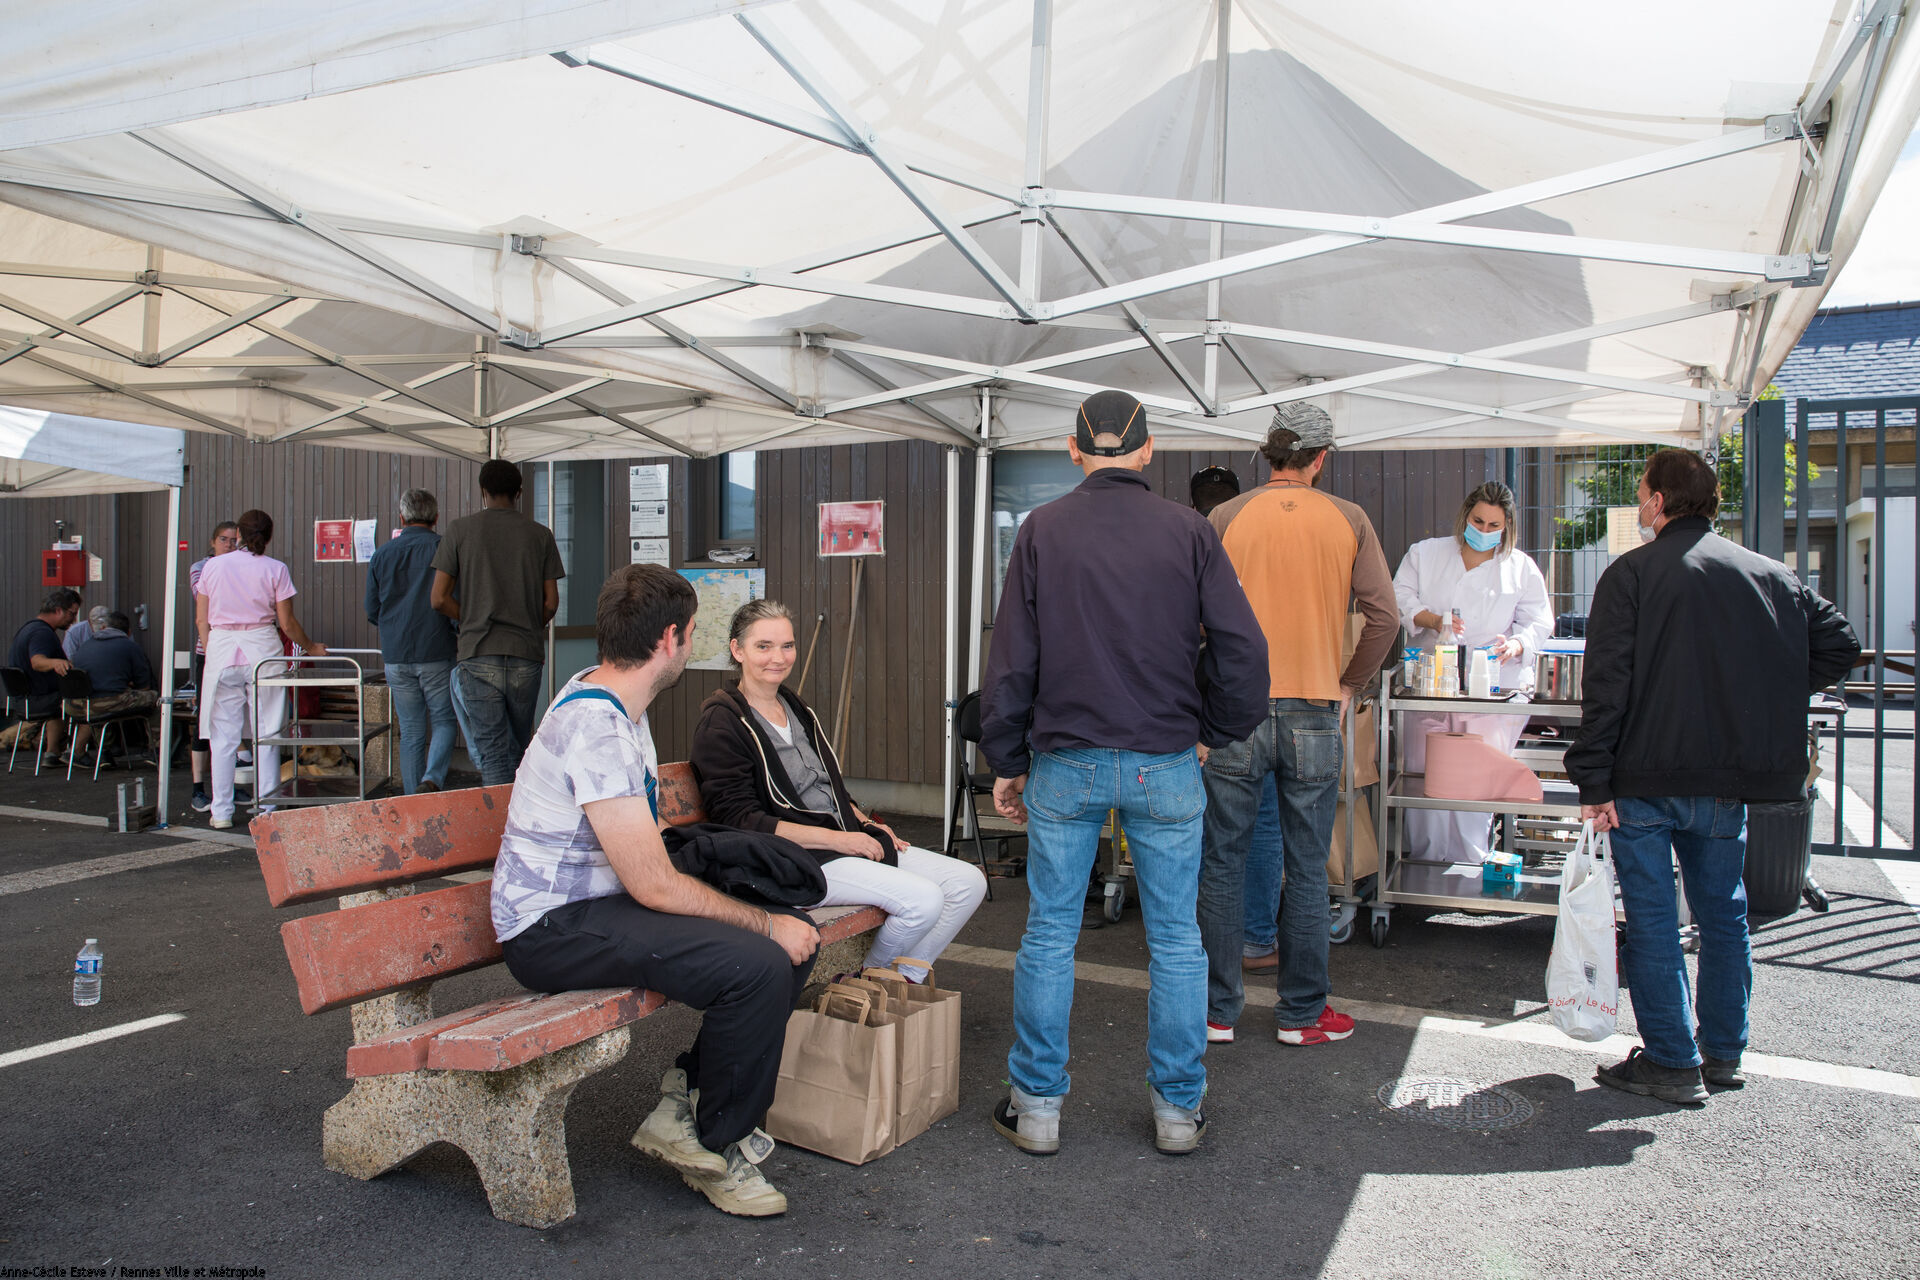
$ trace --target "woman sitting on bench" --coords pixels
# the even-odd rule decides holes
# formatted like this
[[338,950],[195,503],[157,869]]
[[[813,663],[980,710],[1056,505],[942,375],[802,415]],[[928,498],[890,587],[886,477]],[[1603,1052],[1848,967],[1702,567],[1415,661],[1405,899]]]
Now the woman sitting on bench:
[[[875,905],[889,914],[864,963],[883,968],[902,956],[934,962],[983,901],[987,882],[978,867],[913,846],[859,810],[849,798],[835,753],[813,711],[782,683],[796,660],[795,634],[789,610],[778,602],[757,599],[738,609],[731,622],[729,646],[741,676],[708,696],[692,736],[690,758],[707,813],[715,823],[776,834],[817,853],[829,890],[818,906]],[[924,981],[924,970],[904,968],[910,978]]]

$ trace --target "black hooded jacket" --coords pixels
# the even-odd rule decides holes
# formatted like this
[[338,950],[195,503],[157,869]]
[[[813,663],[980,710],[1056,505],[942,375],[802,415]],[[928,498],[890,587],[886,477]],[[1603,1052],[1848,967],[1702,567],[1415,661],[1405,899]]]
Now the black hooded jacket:
[[[797,790],[779,761],[777,750],[757,724],[735,681],[729,681],[704,700],[692,737],[689,758],[707,814],[715,822],[750,831],[773,833],[778,821],[864,832],[878,841],[889,865],[899,865],[892,839],[880,828],[860,821],[845,786],[838,760],[815,713],[795,694],[783,686],[778,690],[790,717],[801,721],[828,774],[838,808],[832,813],[801,807]],[[807,851],[824,862],[843,855],[826,849]]]
[[809,907],[826,897],[827,887],[815,853],[771,833],[744,831],[710,822],[665,827],[661,834],[670,860],[678,870],[733,897],[787,907]]

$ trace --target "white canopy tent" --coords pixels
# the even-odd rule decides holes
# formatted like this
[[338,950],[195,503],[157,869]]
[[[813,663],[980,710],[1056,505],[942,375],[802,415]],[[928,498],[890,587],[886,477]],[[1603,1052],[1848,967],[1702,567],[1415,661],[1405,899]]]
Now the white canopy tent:
[[[168,495],[168,547],[178,546],[181,518],[181,491],[185,478],[185,433],[178,428],[87,418],[0,405],[0,499],[166,491]],[[159,824],[166,825],[172,739],[171,699],[174,693],[173,651],[178,597],[178,556],[167,556],[160,684],[162,713],[157,751],[161,766],[157,786]]]
[[972,450],[983,482],[991,450],[1057,443],[1075,401],[1101,386],[1124,386],[1149,404],[1164,448],[1258,440],[1275,403],[1310,397],[1332,409],[1346,447],[1413,448],[1628,441],[1710,447],[1788,352],[1848,253],[1920,109],[1920,52],[1897,0],[1719,0],[1564,7],[1262,0],[387,1],[298,14],[263,0],[206,0],[187,15],[147,0],[123,0],[107,18],[94,6],[45,6],[14,21],[17,77],[0,102],[0,399],[279,440],[522,459],[672,455],[917,437]]

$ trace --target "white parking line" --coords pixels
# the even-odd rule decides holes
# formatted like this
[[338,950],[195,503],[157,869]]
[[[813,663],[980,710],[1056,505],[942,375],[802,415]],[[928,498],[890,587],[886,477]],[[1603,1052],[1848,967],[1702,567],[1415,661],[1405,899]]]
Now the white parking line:
[[121,872],[195,859],[213,854],[233,852],[231,845],[209,841],[195,841],[156,849],[117,854],[0,876],[0,896],[30,891]]
[[1886,876],[1908,905],[1915,911],[1916,915],[1920,915],[1920,862],[1890,859],[1875,859],[1875,864]]
[[[1871,836],[1873,825],[1873,809],[1870,803],[1849,785],[1845,789],[1845,807],[1841,811],[1841,818],[1849,843],[1865,848],[1906,849],[1911,847],[1907,841],[1883,821],[1880,825],[1880,834],[1877,843]],[[1835,808],[1836,790],[1827,777],[1815,780],[1816,795],[1831,809]]]
[[[150,828],[144,833],[176,839],[210,841],[235,847],[254,848],[254,841],[244,830],[220,831],[196,827],[169,826],[165,828]],[[105,829],[110,828],[111,822],[105,817],[20,806],[0,805],[0,816],[95,827]]]
[[0,1054],[0,1069],[44,1057],[184,1020],[184,1013],[169,1013],[101,1029],[80,1035]]
[[[1493,1023],[1461,1018],[1441,1012],[1342,998],[1338,1008],[1359,1020],[1409,1028],[1419,1032],[1434,1032],[1528,1044],[1618,1058],[1642,1043],[1635,1037],[1617,1035],[1596,1043],[1576,1042],[1542,1020]],[[1750,1052],[1742,1057],[1743,1069],[1750,1074],[1920,1099],[1920,1077],[1890,1072]],[[1150,985],[1146,971],[1124,967],[1076,962],[1075,980],[1146,990]],[[943,962],[1012,970],[1016,952],[952,943],[939,959]]]

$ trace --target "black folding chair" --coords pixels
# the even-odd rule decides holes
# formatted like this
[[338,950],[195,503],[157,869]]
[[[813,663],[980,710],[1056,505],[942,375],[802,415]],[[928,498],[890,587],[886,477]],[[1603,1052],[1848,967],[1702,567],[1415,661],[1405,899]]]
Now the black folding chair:
[[[966,695],[955,708],[954,815],[946,833],[943,853],[952,855],[959,839],[970,838],[979,864],[985,873],[987,866],[977,807],[977,797],[993,795],[995,778],[991,771],[976,772],[969,769],[965,753],[969,744],[977,745],[981,737],[981,694],[975,691]],[[988,879],[987,900],[992,901],[991,878]]]
[[0,668],[0,686],[4,686],[6,715],[20,717],[9,761],[9,774],[13,771],[21,741],[31,730],[36,738],[34,775],[39,776],[45,745],[45,725],[60,718],[60,705],[57,699],[37,712],[33,709],[35,700],[29,691],[28,677],[23,669],[15,667]]
[[[118,726],[121,753],[128,754],[131,750],[125,726],[129,722],[147,723],[148,709],[122,709],[96,712],[92,704],[96,697],[90,675],[84,670],[76,666],[60,677],[60,693],[71,740],[69,744],[67,778],[71,779],[74,760],[78,754],[76,729],[80,726],[101,726],[96,744],[92,778],[96,780],[107,755],[109,733]],[[77,704],[82,711],[77,716],[72,710]]]

